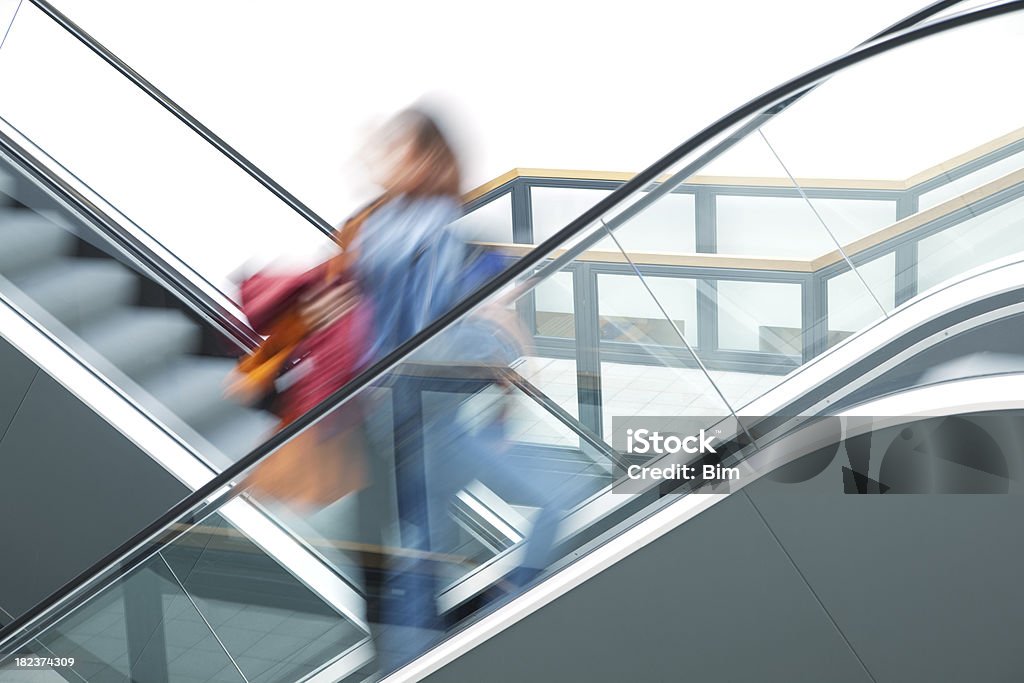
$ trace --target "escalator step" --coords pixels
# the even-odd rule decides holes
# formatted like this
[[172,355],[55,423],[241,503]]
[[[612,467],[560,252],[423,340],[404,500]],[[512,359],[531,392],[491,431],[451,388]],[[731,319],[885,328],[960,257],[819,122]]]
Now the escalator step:
[[142,377],[168,362],[174,356],[183,355],[195,349],[200,342],[200,329],[182,313],[168,309],[129,307],[117,311],[101,319],[95,320],[82,327],[79,335],[86,344],[125,374],[136,379]]
[[14,274],[27,271],[50,259],[69,253],[74,246],[75,238],[72,234],[35,213],[24,209],[5,208],[0,210],[0,274],[8,277]]
[[33,301],[56,318],[70,327],[78,327],[104,315],[113,308],[125,306],[135,297],[138,289],[138,280],[134,273],[115,261],[104,259],[76,258],[61,258],[44,267],[13,278],[13,283]]

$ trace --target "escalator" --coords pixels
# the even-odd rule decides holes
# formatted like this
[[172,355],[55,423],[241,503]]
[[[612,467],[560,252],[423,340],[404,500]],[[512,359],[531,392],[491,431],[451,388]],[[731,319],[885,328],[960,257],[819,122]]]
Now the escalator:
[[[701,678],[742,679],[739,658],[780,680],[787,662],[798,662],[807,680],[861,679],[888,665],[896,678],[907,663],[855,630],[867,628],[812,587],[825,581],[812,542],[790,552],[800,531],[789,504],[762,492],[774,471],[802,453],[793,444],[834,417],[885,415],[881,402],[916,390],[937,393],[936,416],[970,409],[950,399],[967,381],[1012,381],[1022,366],[1012,345],[994,343],[1017,329],[1023,296],[1018,237],[1022,213],[1020,106],[990,63],[1010,63],[1019,47],[1020,3],[1010,2],[895,31],[753,101],[629,181],[549,182],[540,174],[516,178],[471,200],[466,219],[509,196],[532,195],[535,210],[528,230],[513,224],[507,250],[524,254],[517,264],[282,433],[254,448],[261,430],[245,427],[246,442],[220,436],[225,425],[266,419],[220,400],[219,377],[244,329],[215,298],[172,288],[150,255],[142,271],[161,285],[161,305],[194,328],[158,358],[97,343],[88,323],[118,324],[137,302],[124,249],[40,228],[10,262],[9,308],[18,310],[145,412],[207,469],[185,484],[195,490],[109,555],[0,631],[0,653],[60,657],[78,651],[77,677],[85,679],[359,680],[372,674],[388,629],[348,599],[381,588],[358,583],[352,557],[386,545],[391,555],[424,553],[401,529],[370,544],[351,527],[352,497],[314,515],[278,508],[244,486],[244,473],[321,417],[369,401],[376,481],[393,481],[396,463],[442,472],[452,456],[435,438],[440,405],[456,402],[468,417],[492,409],[491,382],[472,382],[472,369],[449,354],[464,325],[490,306],[515,311],[533,332],[533,348],[503,371],[511,460],[531,485],[482,469],[473,483],[438,499],[430,523],[443,531],[426,558],[441,576],[438,603],[448,624],[441,643],[394,674],[394,680],[521,680],[526,677],[619,680],[648,655],[639,643],[688,643],[666,661]],[[636,416],[685,418],[688,427],[715,430],[721,444],[713,463],[746,472],[740,484],[716,480],[700,491],[664,481],[623,489],[621,476],[630,465],[616,421]],[[968,125],[926,79],[896,96],[887,87],[909,59],[932,64],[952,53],[978,74],[966,99],[975,116]],[[553,561],[524,593],[506,579],[520,563],[533,520],[553,505],[564,511]],[[544,194],[592,191],[602,182],[610,195],[544,240]],[[850,481],[903,491],[896,479],[832,459],[800,485]],[[797,626],[737,659],[721,643],[750,648],[770,624],[756,618],[785,605],[800,613]],[[102,290],[67,306],[32,274],[57,265],[67,288],[81,277]],[[584,628],[614,620],[600,604],[622,587],[635,612],[630,630]],[[406,515],[393,493],[360,508],[370,526]],[[410,403],[417,405],[418,443],[412,450],[398,435],[394,413]],[[992,671],[1016,664],[999,639],[986,634]],[[29,191],[13,191],[11,211],[46,210]],[[903,533],[922,533],[937,514],[908,514]],[[128,642],[137,630],[160,634],[153,647]],[[900,161],[893,169],[871,166],[882,150]],[[813,145],[798,144],[803,133],[823,128],[827,135]],[[907,611],[901,629],[925,628],[918,613]],[[985,409],[1010,414],[1018,405],[994,401]],[[978,560],[1006,560],[987,545]],[[768,585],[778,603],[756,605]],[[19,142],[9,135],[4,146],[11,162]],[[935,130],[964,131],[935,144]],[[509,657],[524,646],[544,658]],[[660,611],[643,597],[648,590],[664,601]],[[867,583],[891,604],[900,596]],[[285,551],[258,534],[269,527]],[[965,519],[993,519],[964,507]],[[887,98],[884,112],[871,98],[879,92]],[[123,433],[130,429],[101,411]],[[750,566],[764,571],[751,583]]]
[[[5,502],[19,513],[6,515],[8,552],[24,561],[5,564],[0,623],[15,623],[77,574],[107,563],[111,550],[259,445],[276,426],[277,418],[224,399],[224,380],[240,352],[251,350],[258,338],[237,311],[223,267],[184,264],[149,207],[134,220],[113,204],[131,205],[117,189],[125,177],[106,178],[11,101],[1,123],[3,207],[0,225],[5,246],[1,261],[4,366],[13,379],[4,396]],[[91,628],[62,640],[59,649],[77,660],[74,674],[91,678],[137,676],[144,679],[184,675],[190,663],[169,661],[164,648],[215,646],[237,642],[259,647],[260,657],[223,660],[230,667],[296,679],[332,660],[337,653],[366,639],[367,624],[348,563],[358,544],[313,544],[314,527],[286,511],[239,501],[206,524],[204,539],[179,553],[162,554],[161,563],[105,598],[124,604],[105,610],[102,618],[121,638]],[[0,70],[4,79],[34,80],[24,51],[43,49],[18,36],[44,33],[57,53],[79,42],[127,75],[127,70],[47,2],[21,8],[5,38]],[[472,530],[460,549],[462,562],[476,561],[522,539],[504,521],[515,514],[506,503],[480,485],[455,513],[460,525]],[[297,215],[304,232],[283,237],[303,248],[327,245],[330,226],[168,100],[155,95],[154,102],[185,119],[265,191]],[[265,622],[283,623],[321,641],[283,656],[281,638],[252,637],[252,625]],[[192,617],[203,623],[220,612],[226,615],[218,635],[194,638]],[[279,220],[250,186],[245,199],[266,223]],[[58,530],[69,542],[51,544],[47,552],[35,551],[41,530]],[[176,622],[152,621],[153,610],[182,617]],[[579,469],[570,453],[564,477]],[[356,651],[352,665],[364,664],[367,655]],[[146,89],[133,74],[126,85]],[[188,200],[206,210],[202,195]],[[37,521],[27,526],[15,521],[23,516]],[[125,160],[129,175],[142,171]],[[211,164],[199,154],[190,164]],[[59,414],[59,430],[47,424]]]

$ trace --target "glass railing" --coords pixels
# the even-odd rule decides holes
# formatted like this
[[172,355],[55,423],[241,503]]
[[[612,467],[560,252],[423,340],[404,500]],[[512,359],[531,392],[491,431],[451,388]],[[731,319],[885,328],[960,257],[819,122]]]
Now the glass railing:
[[[147,566],[157,575],[161,558],[216,528],[220,506],[237,497],[275,511],[337,570],[362,575],[374,653],[381,669],[395,668],[529,583],[587,555],[591,542],[614,535],[666,492],[657,485],[616,491],[629,458],[606,445],[618,437],[608,423],[622,417],[670,417],[720,438],[719,463],[734,463],[759,447],[734,417],[742,406],[786,380],[780,375],[845,342],[923,294],[920,259],[910,280],[901,241],[907,233],[920,241],[999,209],[984,202],[1017,184],[1013,169],[929,208],[912,207],[902,193],[923,157],[905,160],[896,176],[878,169],[875,181],[860,182],[862,167],[832,172],[804,168],[767,124],[733,145],[730,135],[750,118],[738,115],[712,137],[687,144],[675,159],[588,211],[542,247],[526,254],[503,285],[487,288],[339,392],[333,409],[323,405],[184,502],[174,527],[136,539],[121,561],[85,581],[3,646],[28,646],[69,625],[88,624],[119,584],[118,573]],[[881,107],[866,94],[901,92],[907,73],[884,65],[935,44],[967,74],[1020,59],[1021,3],[1009,3],[865,48],[779,90],[745,114],[751,116],[838,70],[807,97],[832,98],[847,108],[851,131],[859,113]],[[340,456],[315,471],[336,487],[336,502],[312,513],[249,477],[249,472],[308,472],[322,446]],[[928,124],[900,128],[926,142],[940,131],[973,129],[975,122],[952,109],[931,111]],[[336,680],[374,666],[366,661],[367,639],[339,642],[340,657],[327,669]],[[513,351],[478,343],[482,333],[509,329],[514,319],[536,334]],[[1008,107],[1009,88],[996,83],[963,92],[981,111]],[[246,654],[247,647],[220,639],[207,678]],[[651,231],[678,230],[678,252],[650,252]],[[987,233],[964,228],[960,236],[985,260]],[[965,147],[927,153],[966,158],[980,141],[960,140]],[[539,412],[533,386],[555,405]],[[993,228],[1004,257],[1016,249]],[[796,107],[760,122],[781,125]],[[585,436],[559,416],[580,419]],[[827,148],[817,139],[804,142],[811,152]],[[939,276],[944,282],[977,262]],[[965,212],[946,212],[952,200]],[[805,121],[793,130],[818,130]],[[239,571],[224,562],[224,576]],[[913,233],[922,224],[935,233]],[[509,370],[527,383],[509,381]]]
[[[333,609],[220,516],[210,519],[123,577],[119,583],[89,603],[88,607],[37,640],[30,654],[53,659],[54,665],[43,668],[75,672],[76,680],[186,681],[191,680],[244,681],[300,680],[366,638],[364,627]],[[229,576],[223,573],[224,567],[235,567]]]
[[[534,333],[536,347],[553,358],[536,371],[538,383],[566,409],[606,434],[611,425],[580,406],[571,357],[586,358],[585,366],[607,368],[604,415],[621,411],[613,396],[622,390],[612,378],[634,376],[646,343],[630,334],[641,330],[649,342],[681,348],[680,331],[737,406],[742,406],[778,382],[780,378],[898,307],[982,264],[1018,251],[1019,198],[1023,190],[1024,129],[1016,129],[961,150],[947,147],[938,165],[926,158],[903,163],[912,175],[858,179],[838,172],[829,177],[794,172],[784,164],[784,151],[769,144],[770,126],[757,135],[745,139],[616,232],[619,245],[605,239],[578,256],[572,272],[558,273],[537,287],[530,302],[520,307],[524,322]],[[557,183],[563,194],[594,192],[585,186],[599,182],[619,187],[622,180],[597,180],[598,173],[568,180],[556,171],[534,169],[509,181],[503,197]],[[644,291],[622,274],[639,270],[665,310],[644,301]],[[481,239],[499,233],[496,222],[485,223],[487,202],[471,225]],[[839,86],[830,82],[806,97],[807,107]],[[531,247],[504,240],[502,248],[523,256]],[[508,213],[508,234],[529,235]],[[803,103],[770,125],[803,115]],[[630,306],[628,315],[616,316],[611,310]],[[596,315],[587,315],[589,302],[598,302]],[[900,112],[912,112],[911,102],[902,102]],[[810,121],[799,121],[792,129],[810,126]]]

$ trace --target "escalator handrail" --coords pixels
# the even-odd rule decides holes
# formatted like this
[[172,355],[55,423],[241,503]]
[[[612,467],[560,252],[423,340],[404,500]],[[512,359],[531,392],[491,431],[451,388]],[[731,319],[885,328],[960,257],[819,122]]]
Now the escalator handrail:
[[[73,21],[46,0],[30,0],[34,5],[162,106],[186,124],[205,140],[212,145],[310,222],[328,235],[333,233],[334,228],[222,139]],[[912,26],[923,21],[939,12],[963,2],[963,0],[938,0],[931,4],[878,32],[867,42]],[[253,348],[259,340],[246,325],[219,309],[210,310],[205,301],[194,301],[206,314],[226,319],[227,325],[221,325],[222,329],[249,348]],[[574,424],[566,423],[569,428],[586,441],[592,442],[592,435],[575,419]],[[164,268],[160,268],[160,272],[171,281],[177,280]],[[186,299],[193,300],[191,293],[186,293]],[[527,392],[530,397],[539,400],[532,392]],[[608,446],[602,442],[605,451]],[[560,421],[565,422],[559,414]]]
[[[487,299],[525,274],[562,244],[587,228],[617,205],[643,189],[674,164],[712,139],[746,120],[806,92],[822,79],[866,59],[935,34],[1004,14],[1024,10],[1024,0],[1010,0],[1002,4],[983,7],[910,28],[897,24],[895,33],[886,34],[777,86],[725,115],[681,144],[542,243],[535,249],[461,301],[454,307],[287,427],[279,432],[203,486],[188,496],[110,553],[0,630],[0,646],[5,652],[9,642],[21,631],[55,610],[65,599],[74,596],[81,598],[91,582],[116,569],[127,571],[143,560],[133,554],[165,533],[172,525],[201,509],[205,512],[212,511],[238,493],[234,489],[221,492],[253,466],[365,387],[378,379],[410,354],[444,331]],[[939,2],[931,6],[936,13],[955,3]]]
[[35,6],[132,83],[183,123],[320,231],[329,236],[333,234],[335,228],[323,218],[197,119],[92,36],[46,0],[28,0]]
[[111,239],[115,245],[132,259],[152,269],[166,287],[191,309],[215,326],[220,332],[240,346],[243,350],[250,351],[258,345],[260,338],[247,324],[196,286],[173,265],[157,255],[121,227],[120,222],[84,194],[74,187],[5,133],[0,130],[0,150],[27,176],[32,179],[42,188],[79,212],[94,229]]

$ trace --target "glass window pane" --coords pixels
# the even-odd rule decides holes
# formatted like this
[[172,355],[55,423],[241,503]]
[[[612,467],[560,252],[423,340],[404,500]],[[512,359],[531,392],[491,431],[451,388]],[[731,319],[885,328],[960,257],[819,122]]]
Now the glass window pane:
[[[770,257],[813,258],[834,250],[836,245],[829,232],[844,245],[896,221],[896,206],[894,201],[831,199],[812,198],[813,211],[803,197],[718,196],[717,201],[717,249],[718,253]],[[828,226],[828,232],[822,227],[821,220]]]
[[[615,237],[624,250],[635,253],[696,253],[695,200],[694,195],[673,192],[663,196],[632,218],[615,232]],[[618,251],[613,241],[606,239],[594,250],[609,249]]]
[[536,331],[538,335],[573,339],[575,336],[574,298],[573,276],[572,272],[558,272],[535,287]]
[[717,282],[719,334],[719,346],[724,349],[800,355],[802,347],[802,317],[801,286],[795,283],[729,281]]
[[[549,358],[536,355],[524,356],[521,363],[515,366],[515,371],[535,386],[543,391],[546,396],[578,420],[579,413],[576,358]],[[509,420],[523,419],[520,415],[512,414]],[[510,431],[514,437],[517,433],[514,425],[510,425]],[[534,423],[538,418],[534,416],[529,419]]]
[[671,318],[672,324],[667,320],[640,280],[634,275],[603,274],[598,276],[598,294],[600,317],[600,335],[602,340],[627,342],[648,341],[669,346],[683,346],[674,326],[683,334],[687,342],[692,346],[697,345],[697,300],[696,281],[692,279],[645,276],[645,280],[657,299]]
[[1017,199],[1002,206],[988,211],[920,241],[918,247],[918,288],[921,293],[936,285],[978,266],[1024,250],[1024,199]]
[[540,243],[562,229],[592,206],[610,194],[610,190],[566,188],[532,187],[531,192],[534,243]]
[[[696,252],[695,197],[689,193],[672,192],[659,198],[616,229],[615,237],[624,250],[640,253],[658,253],[687,254]],[[609,193],[608,191],[561,188],[532,188],[535,243],[541,241],[565,226]],[[614,241],[606,238],[593,247],[593,251],[619,251]]]
[[1024,166],[1024,151],[1021,151],[979,169],[947,184],[942,185],[928,192],[922,194],[919,199],[919,209],[924,210],[959,196],[969,191],[1020,169]]
[[[882,315],[877,303],[866,291],[855,273],[849,271],[828,280],[827,285],[828,329],[828,345],[832,346],[876,320]],[[890,253],[858,266],[858,271],[870,290],[888,312],[895,306],[895,253]]]
[[508,243],[513,242],[513,226],[511,204],[511,195],[506,193],[465,215],[454,223],[460,233],[470,240],[474,241]]

